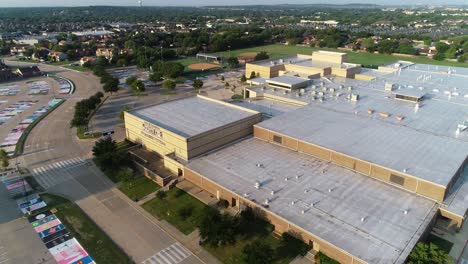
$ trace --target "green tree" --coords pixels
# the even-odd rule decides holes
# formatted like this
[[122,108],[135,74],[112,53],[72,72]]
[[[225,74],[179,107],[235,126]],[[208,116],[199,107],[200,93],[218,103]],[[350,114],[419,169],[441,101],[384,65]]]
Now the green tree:
[[157,71],[159,72],[152,72],[154,73],[150,74],[149,79],[154,82],[157,82],[161,80],[162,79],[162,75],[161,72]]
[[256,61],[269,59],[269,56],[267,52],[264,51],[260,51],[262,52],[257,53],[254,59]]
[[445,57],[444,53],[438,52],[437,54],[433,56],[434,61],[435,60],[437,60],[441,61],[445,59]]
[[229,215],[222,215],[215,209],[209,207],[204,210],[203,215],[199,225],[199,230],[201,238],[207,243],[213,246],[224,245],[231,244],[235,242],[235,237],[236,231],[238,227],[238,219],[233,217]]
[[258,240],[255,240],[255,241],[245,246],[243,250],[242,249],[243,257],[245,263],[250,264],[269,264],[273,262],[275,253],[271,246]]
[[113,77],[110,79],[104,84],[103,89],[106,92],[112,93],[118,91],[120,82],[119,83],[119,79]]
[[121,166],[121,162],[123,158],[121,154],[118,150],[116,141],[110,137],[106,137],[97,141],[93,147],[92,151],[95,159],[96,164],[104,170],[113,170]]
[[168,90],[172,90],[175,89],[176,85],[176,83],[174,81],[170,80],[165,80],[162,85],[163,88]]
[[443,42],[438,42],[435,44],[436,50],[440,53],[445,53],[450,47],[449,45]]
[[227,59],[227,62],[230,68],[235,68],[239,65],[239,61],[237,57],[231,57]]
[[455,59],[457,56],[457,48],[452,46],[453,47],[451,47],[447,50],[446,50],[444,54],[446,58],[451,59]]
[[193,81],[193,84],[192,84],[195,89],[199,89],[202,88],[204,84],[202,80],[197,79]]
[[222,75],[220,79],[223,83],[225,81],[225,77]]
[[248,80],[247,79],[245,75],[244,73],[241,77],[240,81],[243,83],[244,83]]
[[0,149],[0,157],[1,163],[3,170],[7,170],[6,169],[9,165],[9,160],[8,155],[4,149]]
[[130,76],[132,77],[128,77],[125,82],[127,85],[132,86],[132,85],[136,80],[137,82],[137,78],[134,76]]
[[255,72],[253,70],[250,75],[249,79],[253,79],[257,77]]
[[431,243],[429,244],[418,242],[410,254],[406,262],[408,264],[420,264],[424,263],[433,264],[453,264],[454,262],[452,258],[444,251],[434,244]]
[[137,92],[138,93],[143,92],[145,91],[145,87],[144,83],[140,80],[137,80],[133,82],[131,86],[133,91]]

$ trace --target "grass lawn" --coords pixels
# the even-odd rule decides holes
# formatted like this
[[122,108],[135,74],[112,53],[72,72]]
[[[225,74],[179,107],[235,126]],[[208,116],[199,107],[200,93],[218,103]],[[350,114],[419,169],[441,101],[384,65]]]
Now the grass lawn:
[[234,264],[245,263],[243,260],[243,255],[242,251],[245,246],[250,243],[257,239],[259,239],[266,244],[270,245],[274,252],[275,252],[279,255],[275,257],[274,264],[287,264],[291,262],[295,257],[287,256],[287,254],[283,254],[282,250],[280,250],[281,245],[281,241],[272,235],[266,236],[250,237],[246,239],[237,240],[235,244],[231,245],[224,246],[214,247],[208,245],[204,245],[204,248],[224,264]]
[[138,199],[138,200],[155,191],[159,189],[161,187],[155,183],[147,178],[143,176],[141,176],[130,180],[120,183],[119,187],[118,187],[120,191],[127,195],[130,199],[134,200]]
[[90,69],[82,66],[75,66],[65,65],[62,67],[69,69],[78,71],[82,72],[86,72],[91,70]]
[[57,62],[50,62],[47,64],[52,65],[58,66],[62,65],[66,65],[72,63],[69,61],[59,61]]
[[95,132],[85,135],[85,129],[80,127],[78,128],[77,129],[77,135],[79,139],[91,139],[98,138],[102,136],[102,132]]
[[55,208],[57,209],[56,216],[60,219],[67,229],[83,246],[97,263],[109,263],[109,259],[114,263],[133,263],[131,259],[90,219],[77,205],[61,197],[49,194],[40,195],[48,205],[48,209]]
[[[320,50],[325,50],[342,52],[346,52],[348,55],[348,62],[360,64],[367,66],[372,65],[377,66],[392,63],[401,60],[412,61],[416,63],[427,64],[431,64],[461,67],[468,67],[468,63],[463,63],[433,60],[425,57],[410,58],[401,56],[396,56],[385,54],[376,54],[347,51],[343,51],[336,49],[304,47],[302,46],[291,46],[279,44],[273,44],[269,45],[255,47],[235,50],[231,50],[231,56],[238,56],[242,53],[249,52],[256,52],[265,51],[270,54],[270,58],[276,58],[298,54],[306,54],[310,55],[313,51]],[[229,51],[216,53],[222,56],[229,56]]]
[[[143,208],[158,219],[164,219],[174,226],[180,231],[185,234],[189,234],[195,230],[199,223],[206,205],[178,188],[174,188],[166,192],[167,196],[162,200],[157,197],[143,204]],[[182,210],[191,210],[190,216],[185,219],[178,214]]]
[[454,244],[444,239],[439,237],[432,234],[430,234],[427,239],[427,244],[432,243],[436,245],[448,254],[449,254],[450,251],[453,245]]
[[174,95],[178,93],[175,91],[166,91],[168,90],[161,92],[161,95]]

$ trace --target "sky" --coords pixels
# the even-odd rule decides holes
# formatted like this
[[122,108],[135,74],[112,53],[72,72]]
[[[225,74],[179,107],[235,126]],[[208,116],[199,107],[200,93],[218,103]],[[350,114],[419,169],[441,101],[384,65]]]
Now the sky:
[[[468,3],[468,0],[257,0],[253,2],[250,0],[238,0],[234,2],[230,0],[174,0],[170,1],[164,0],[143,0],[143,5],[148,6],[192,6],[215,5],[231,5],[234,3],[237,5],[262,4],[310,4],[319,3],[336,4],[359,3],[365,3],[389,5],[412,5],[416,4],[437,5],[448,5],[452,4],[457,5],[463,5]],[[0,0],[0,7],[21,7],[44,6],[78,6],[101,5],[137,6],[139,0],[63,0],[59,1],[43,0]]]

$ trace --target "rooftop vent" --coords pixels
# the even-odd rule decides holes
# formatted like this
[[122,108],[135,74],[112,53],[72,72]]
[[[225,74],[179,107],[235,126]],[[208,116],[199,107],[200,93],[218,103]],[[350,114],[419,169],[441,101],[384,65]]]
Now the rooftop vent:
[[301,214],[305,214],[305,210],[301,210]]
[[291,201],[291,205],[294,205],[295,203],[295,201]]
[[353,87],[352,86],[348,86],[348,91],[354,90],[353,89]]
[[288,181],[290,179],[287,177],[285,177],[285,181]]
[[306,189],[305,188],[304,193],[308,193],[309,191],[310,190]]
[[407,215],[409,211],[407,210],[403,210],[403,214]]
[[264,203],[265,205],[269,205],[269,199],[267,199],[269,198],[265,199]]
[[361,217],[360,221],[363,222],[366,220],[366,217]]
[[264,165],[259,163],[258,164],[257,162],[256,167],[260,168],[264,168]]
[[272,195],[276,194],[275,193],[275,191],[273,190],[269,193]]
[[354,102],[358,101],[359,99],[359,94],[351,94],[351,96],[350,100]]
[[257,189],[261,188],[260,187],[260,182],[256,181],[254,187]]
[[403,121],[405,117],[401,115],[398,115],[397,117],[396,115],[396,119],[399,121]]
[[372,109],[368,109],[367,112],[369,114],[373,114],[374,112],[374,110]]
[[380,115],[379,116],[383,118],[387,118],[391,116],[391,114],[390,113],[382,112],[378,114]]

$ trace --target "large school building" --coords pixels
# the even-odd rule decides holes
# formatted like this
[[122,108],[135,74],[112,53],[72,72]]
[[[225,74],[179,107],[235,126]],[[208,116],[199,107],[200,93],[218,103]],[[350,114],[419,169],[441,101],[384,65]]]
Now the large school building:
[[373,70],[346,63],[346,53],[317,52],[310,56],[298,55],[293,59],[273,60],[246,64],[246,72],[255,71],[257,78],[250,80],[252,85],[245,88],[245,101],[228,103],[199,96],[133,110],[124,115],[128,139],[163,157],[166,166],[183,180],[189,181],[241,211],[245,207],[257,208],[275,227],[275,233],[290,232],[301,238],[315,250],[320,251],[342,263],[403,263],[417,242],[427,234],[437,217],[450,218],[455,228],[461,228],[468,209],[468,175],[466,171],[468,155],[468,89],[463,86],[468,79],[468,69],[456,68],[400,62]]

